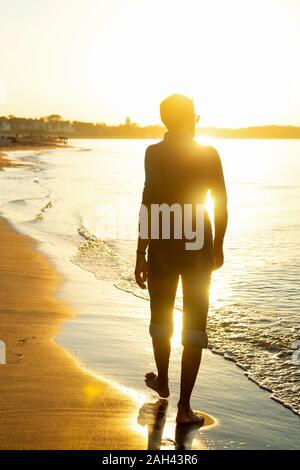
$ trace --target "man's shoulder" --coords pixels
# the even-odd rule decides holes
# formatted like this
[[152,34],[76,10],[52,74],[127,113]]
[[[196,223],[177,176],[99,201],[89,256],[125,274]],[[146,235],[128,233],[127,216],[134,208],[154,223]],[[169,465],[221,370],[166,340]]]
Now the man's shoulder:
[[195,146],[195,147],[199,153],[201,155],[209,157],[213,159],[219,158],[218,157],[219,155],[217,150],[212,146],[211,145],[207,145],[201,144],[195,141],[194,140]]
[[149,155],[155,154],[160,151],[162,147],[163,141],[160,141],[149,145],[146,149],[146,156],[151,156]]
[[199,143],[195,141],[195,153],[196,157],[198,157],[201,162],[201,164],[206,166],[213,167],[218,164],[218,163],[220,159],[218,152],[213,146],[209,145],[204,145]]
[[150,151],[155,151],[157,149],[161,148],[162,145],[164,141],[162,140],[159,141],[151,144],[147,147],[147,151],[152,152]]

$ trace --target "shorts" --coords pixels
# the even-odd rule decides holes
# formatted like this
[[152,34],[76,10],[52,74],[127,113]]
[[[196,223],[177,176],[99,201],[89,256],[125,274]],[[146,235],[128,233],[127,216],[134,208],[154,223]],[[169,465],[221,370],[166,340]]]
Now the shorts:
[[151,337],[155,338],[162,337],[171,337],[173,333],[173,311],[179,278],[181,276],[183,295],[183,318],[182,341],[183,346],[190,345],[206,349],[208,341],[206,330],[209,301],[209,292],[213,262],[212,242],[207,243],[200,251],[186,251],[182,240],[152,240],[149,245],[148,258],[148,286],[150,297],[151,320],[149,329]]

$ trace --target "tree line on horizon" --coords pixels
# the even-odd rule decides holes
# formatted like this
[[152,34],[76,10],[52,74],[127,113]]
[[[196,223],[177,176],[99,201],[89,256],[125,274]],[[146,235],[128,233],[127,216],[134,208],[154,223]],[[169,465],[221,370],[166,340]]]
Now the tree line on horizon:
[[[53,114],[48,116],[37,118],[28,118],[16,117],[12,115],[0,117],[0,134],[9,135],[27,134],[36,135],[59,134],[69,137],[94,138],[162,138],[166,131],[165,127],[158,124],[145,126],[141,126],[127,117],[124,123],[116,125],[108,125],[104,122],[89,122],[64,120],[59,114]],[[205,136],[219,138],[253,138],[262,139],[287,138],[296,139],[300,138],[300,127],[296,126],[290,126],[270,125],[268,126],[254,126],[242,128],[227,128],[201,127],[196,129],[196,136]]]

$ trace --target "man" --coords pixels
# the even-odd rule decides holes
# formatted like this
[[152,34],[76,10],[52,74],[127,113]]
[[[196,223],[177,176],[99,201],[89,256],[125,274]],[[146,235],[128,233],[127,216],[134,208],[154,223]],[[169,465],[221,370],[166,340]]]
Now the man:
[[[226,191],[221,162],[218,153],[214,148],[200,145],[194,141],[196,118],[193,101],[183,95],[172,95],[161,103],[160,110],[162,120],[168,130],[162,141],[147,148],[145,159],[145,183],[142,202],[141,214],[148,210],[148,219],[140,218],[140,231],[138,240],[135,273],[136,283],[144,289],[147,280],[149,289],[151,314],[150,331],[158,374],[151,372],[145,375],[145,384],[164,398],[169,397],[168,372],[170,353],[170,340],[173,330],[173,310],[179,276],[181,276],[183,295],[183,327],[182,336],[183,352],[182,356],[180,396],[178,404],[177,423],[183,424],[203,421],[202,417],[195,415],[190,406],[190,399],[201,361],[202,349],[207,347],[206,325],[209,302],[209,289],[212,270],[220,268],[224,263],[223,244],[227,223],[227,204]],[[199,229],[199,209],[203,208],[209,190],[214,204],[214,239],[212,235],[211,224],[206,210]],[[158,206],[162,209],[170,208],[170,227],[160,227],[157,232],[157,220],[153,221],[153,215]],[[186,222],[190,223],[193,228],[192,232],[195,236],[194,246],[186,232]],[[148,231],[148,236],[140,235],[145,232],[145,224]],[[204,238],[199,247],[199,239],[203,234]],[[163,222],[161,213],[158,222]],[[148,260],[146,260],[146,251],[148,247]],[[183,227],[177,226],[180,220]],[[180,217],[180,209],[184,210]],[[184,213],[188,210],[188,217]]]

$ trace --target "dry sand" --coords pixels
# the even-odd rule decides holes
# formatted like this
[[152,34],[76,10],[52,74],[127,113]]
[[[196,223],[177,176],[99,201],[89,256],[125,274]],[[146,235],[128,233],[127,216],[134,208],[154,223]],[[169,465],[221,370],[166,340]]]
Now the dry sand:
[[[53,341],[53,337],[58,333],[61,324],[75,313],[54,296],[61,279],[47,260],[35,248],[35,243],[29,238],[15,232],[4,219],[0,219],[0,339],[6,343],[7,352],[6,365],[0,365],[0,449],[134,449],[145,448],[144,437],[138,434],[130,425],[133,416],[137,416],[138,412],[137,405],[126,395],[91,376],[79,367],[70,355]],[[2,159],[2,166],[8,162]]]

